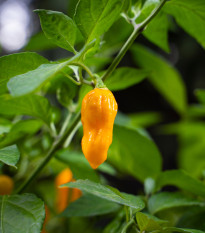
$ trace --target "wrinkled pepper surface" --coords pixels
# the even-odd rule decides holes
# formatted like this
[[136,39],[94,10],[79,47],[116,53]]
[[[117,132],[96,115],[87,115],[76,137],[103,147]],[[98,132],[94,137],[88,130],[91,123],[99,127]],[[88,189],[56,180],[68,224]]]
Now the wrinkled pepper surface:
[[86,158],[90,164],[93,169],[95,169],[107,159],[107,153],[110,146],[112,142],[113,130],[113,126],[116,115],[117,114],[118,106],[114,96],[111,91],[106,88],[95,88],[88,93],[84,98],[82,103],[81,114],[81,119],[83,126],[83,136],[81,144],[82,144],[82,150]]

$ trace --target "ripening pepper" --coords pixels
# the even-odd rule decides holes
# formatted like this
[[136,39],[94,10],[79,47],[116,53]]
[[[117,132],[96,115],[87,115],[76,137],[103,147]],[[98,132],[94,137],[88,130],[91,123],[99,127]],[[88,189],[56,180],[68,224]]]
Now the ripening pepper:
[[78,199],[82,194],[80,190],[76,188],[71,189],[71,188],[67,187],[63,187],[61,189],[59,186],[72,181],[76,181],[73,179],[73,175],[70,169],[68,168],[66,168],[58,174],[55,180],[56,192],[56,208],[58,213],[63,212],[61,211],[65,210],[69,203],[74,201]]
[[43,228],[41,232],[42,233],[47,233],[46,229],[46,225],[49,219],[50,215],[49,209],[48,208],[46,204],[45,206],[45,219],[43,224]]
[[6,175],[0,175],[0,195],[8,195],[12,193],[14,185],[13,179]]
[[111,91],[106,88],[95,88],[88,93],[84,98],[82,103],[81,114],[81,119],[83,126],[83,136],[81,144],[82,144],[82,150],[86,158],[90,164],[93,169],[95,169],[107,159],[107,154],[109,147],[112,143],[113,129],[114,120],[117,114],[118,106],[114,96]]

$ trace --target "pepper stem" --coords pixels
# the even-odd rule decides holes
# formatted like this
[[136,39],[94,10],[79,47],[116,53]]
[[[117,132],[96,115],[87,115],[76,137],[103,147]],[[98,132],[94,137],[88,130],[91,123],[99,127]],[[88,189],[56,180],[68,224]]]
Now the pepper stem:
[[100,77],[96,74],[94,76],[94,83],[96,88],[108,88],[106,86]]

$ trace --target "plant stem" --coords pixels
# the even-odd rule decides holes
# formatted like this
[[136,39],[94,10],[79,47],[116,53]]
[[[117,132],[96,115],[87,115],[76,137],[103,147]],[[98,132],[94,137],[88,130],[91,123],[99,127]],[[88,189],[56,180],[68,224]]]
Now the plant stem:
[[80,127],[81,126],[81,122],[79,121],[77,125],[73,128],[73,130],[70,134],[70,136],[69,134],[63,145],[63,148],[67,148],[71,142],[73,137],[77,131]]
[[94,76],[91,70],[84,64],[80,62],[72,62],[71,65],[74,65],[82,67],[89,75],[93,80],[94,78]]
[[93,82],[89,81],[84,79],[82,75],[82,69],[84,69],[89,75],[93,80],[94,78],[94,76],[92,72],[87,66],[80,62],[72,62],[71,65],[78,66],[79,66],[79,74],[80,82],[78,83],[83,84],[81,83],[91,86],[93,86]]
[[80,112],[78,112],[73,120],[73,121],[70,125],[70,127],[65,127],[65,131],[59,136],[61,137],[57,137],[52,146],[48,152],[46,156],[41,163],[33,172],[29,178],[25,181],[15,193],[17,193],[18,194],[23,192],[27,187],[34,179],[51,159],[55,153],[59,148],[64,141],[72,132],[78,124],[80,120]]
[[155,17],[167,0],[162,0],[159,5],[155,8],[148,18],[147,18],[141,23],[137,25],[135,25],[134,30],[119,52],[111,64],[108,68],[107,70],[102,77],[102,80],[105,81],[112,73],[118,65],[122,59],[125,54],[131,46],[140,33],[141,33],[150,21]]
[[138,25],[137,24],[137,29],[139,28],[144,29],[148,24],[158,13],[166,2],[168,0],[162,0],[159,4],[152,12],[149,16],[149,17],[146,18],[143,22]]
[[81,83],[80,82],[75,80],[69,75],[63,72],[60,72],[64,75],[69,79],[75,84],[77,85],[81,85]]
[[51,130],[51,133],[54,138],[57,136],[57,132],[54,122],[51,122],[50,126]]
[[119,52],[111,64],[108,68],[106,72],[102,77],[102,80],[105,81],[112,73],[118,65],[124,56],[127,51],[133,43],[137,37],[140,33],[140,31],[136,30],[134,30],[128,39]]
[[131,219],[125,226],[122,230],[121,233],[126,233],[128,228],[134,223],[134,219]]
[[81,82],[85,84],[93,87],[94,86],[93,82],[83,79],[83,82]]
[[79,73],[78,71],[79,74],[80,82],[83,83],[83,78],[82,71],[82,67],[79,67]]
[[129,211],[127,206],[124,206],[126,215],[126,222],[129,222],[130,220]]
[[61,137],[64,133],[69,123],[72,116],[72,113],[70,112],[69,111],[63,123],[60,131],[58,137]]

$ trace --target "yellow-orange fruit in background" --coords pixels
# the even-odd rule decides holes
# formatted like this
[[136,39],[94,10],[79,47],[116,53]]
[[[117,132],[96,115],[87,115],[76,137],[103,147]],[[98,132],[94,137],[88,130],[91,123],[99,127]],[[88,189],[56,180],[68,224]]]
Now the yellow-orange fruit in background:
[[69,188],[67,187],[60,188],[59,186],[61,185],[69,182],[72,181],[72,172],[67,168],[57,175],[55,182],[57,194],[56,195],[56,204],[57,212],[61,212],[67,207],[68,203],[68,196]]
[[60,188],[59,186],[66,183],[73,181],[74,181],[72,173],[70,169],[68,168],[66,168],[58,174],[55,180],[56,192],[56,208],[58,213],[62,212],[68,206],[69,202],[71,202],[77,200],[82,194],[80,190],[75,188],[73,189],[67,188],[69,187],[64,187]]
[[[70,202],[72,202],[78,199],[82,196],[82,194],[81,190],[77,189],[78,188],[73,188],[72,190],[72,194],[70,200]],[[71,181],[76,181],[74,179]]]
[[46,225],[49,219],[50,215],[48,207],[45,205],[45,218],[42,231],[41,233],[47,233],[46,229]]
[[13,179],[6,175],[0,175],[0,195],[8,195],[12,193],[14,186],[14,184]]
[[93,169],[95,169],[107,159],[107,153],[110,146],[112,142],[113,130],[113,126],[116,115],[117,114],[118,106],[114,96],[111,91],[106,88],[96,88],[90,91],[84,98],[82,103],[81,114],[81,119],[83,126],[83,136],[81,144],[82,144],[82,150],[86,158],[90,164]]

